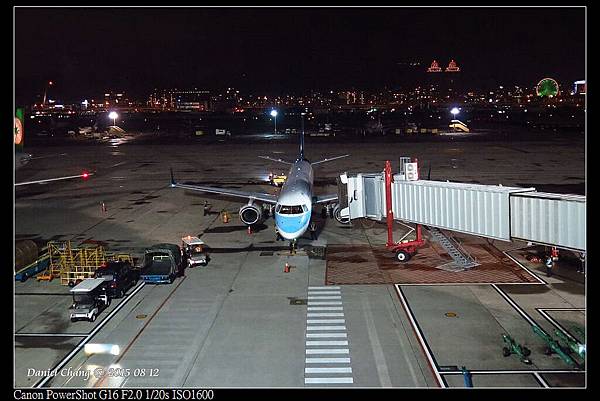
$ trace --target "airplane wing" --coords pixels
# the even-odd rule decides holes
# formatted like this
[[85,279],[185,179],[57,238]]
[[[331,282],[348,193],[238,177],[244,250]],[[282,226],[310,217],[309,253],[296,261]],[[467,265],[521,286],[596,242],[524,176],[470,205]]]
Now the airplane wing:
[[40,180],[31,181],[25,182],[15,183],[14,186],[20,186],[34,184],[41,184],[49,182],[65,180],[77,178],[81,178],[86,179],[90,176],[94,174],[93,172],[87,173],[89,172],[84,172],[84,173],[77,175],[52,178]]
[[174,179],[172,169],[171,171],[171,187],[176,188],[181,188],[194,191],[211,193],[248,199],[252,199],[268,203],[275,204],[278,198],[274,195],[265,193],[241,191],[233,189],[194,185],[177,183]]
[[329,158],[326,158],[322,160],[310,163],[312,164],[310,165],[314,165],[331,161],[346,157],[351,156],[348,154],[344,154],[346,155],[342,155]]
[[279,158],[279,159],[272,158],[268,156],[257,156],[260,158],[276,162],[282,163],[284,164],[291,165],[294,163],[286,161]]
[[314,199],[314,203],[316,204],[321,203],[325,203],[335,201],[339,200],[338,199],[338,195],[336,194],[328,194],[330,195],[325,195],[315,196]]

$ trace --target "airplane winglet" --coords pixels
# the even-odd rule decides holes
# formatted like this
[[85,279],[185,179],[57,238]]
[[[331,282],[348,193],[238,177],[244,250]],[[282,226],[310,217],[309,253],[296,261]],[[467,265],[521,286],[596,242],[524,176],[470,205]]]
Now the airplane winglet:
[[170,182],[171,187],[175,187],[176,183],[176,182],[174,178],[172,167],[170,169],[171,184]]

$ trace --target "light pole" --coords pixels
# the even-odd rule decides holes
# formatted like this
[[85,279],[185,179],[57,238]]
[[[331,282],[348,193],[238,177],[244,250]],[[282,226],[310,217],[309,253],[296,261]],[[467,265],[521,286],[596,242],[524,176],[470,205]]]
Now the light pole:
[[44,92],[43,101],[42,103],[44,107],[46,105],[47,97],[47,91],[49,87],[53,85],[53,82],[51,81],[49,81],[46,86]]
[[113,111],[109,113],[108,117],[112,119],[113,119],[113,126],[116,126],[116,118],[118,118],[118,114],[114,111]]
[[274,134],[278,133],[277,132],[276,127],[276,120],[278,113],[277,111],[273,109],[270,113],[271,116],[274,117]]
[[[456,119],[456,115],[459,114],[460,110],[456,107],[455,107],[450,110],[452,111],[450,111],[453,116],[453,119]],[[453,132],[457,131],[456,130],[456,123],[453,123]]]

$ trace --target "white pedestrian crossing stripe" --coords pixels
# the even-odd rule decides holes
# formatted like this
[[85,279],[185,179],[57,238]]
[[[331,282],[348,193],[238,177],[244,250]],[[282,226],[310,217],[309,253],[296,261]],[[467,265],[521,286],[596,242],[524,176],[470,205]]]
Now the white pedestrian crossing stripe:
[[347,338],[347,334],[345,333],[307,333],[306,336],[308,338]]
[[320,340],[315,341],[307,340],[306,342],[306,346],[347,346],[349,341],[345,340],[328,340],[318,341]]
[[344,313],[342,312],[332,312],[330,313],[325,312],[321,313],[307,313],[307,317],[309,318],[320,317],[344,317]]
[[306,349],[306,353],[307,355],[332,354],[349,354],[349,349],[347,348],[334,348],[330,349],[322,348],[312,348],[310,349]]
[[311,374],[312,373],[352,373],[352,371],[351,367],[322,367],[318,368],[305,368],[305,373]]
[[309,285],[308,290],[318,290],[322,289],[331,290],[338,290],[341,288],[338,286],[310,286]]
[[307,319],[307,324],[343,324],[345,323],[345,319],[309,319],[308,321]]
[[353,378],[351,377],[331,377],[329,378],[305,378],[305,384],[352,384],[353,382]]
[[327,326],[323,325],[323,326],[318,325],[316,326],[309,326],[307,327],[307,331],[333,331],[346,330],[346,326],[341,325],[333,326]]
[[318,364],[322,363],[327,364],[334,364],[338,363],[342,364],[346,363],[350,363],[350,358],[306,358],[304,363],[311,364]]
[[307,309],[307,311],[342,311],[344,307],[340,306],[308,306]]

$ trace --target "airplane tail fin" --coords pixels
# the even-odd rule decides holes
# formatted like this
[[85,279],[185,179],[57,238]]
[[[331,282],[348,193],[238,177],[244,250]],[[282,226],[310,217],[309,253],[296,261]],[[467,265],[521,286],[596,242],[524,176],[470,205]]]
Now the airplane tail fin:
[[299,160],[305,160],[304,151],[304,139],[305,135],[304,128],[304,113],[302,113],[302,125],[300,134],[299,149],[299,157],[298,155]]
[[310,164],[314,165],[331,161],[346,157],[351,156],[348,154],[344,154],[346,155],[342,155],[324,159],[319,161],[313,162]]

